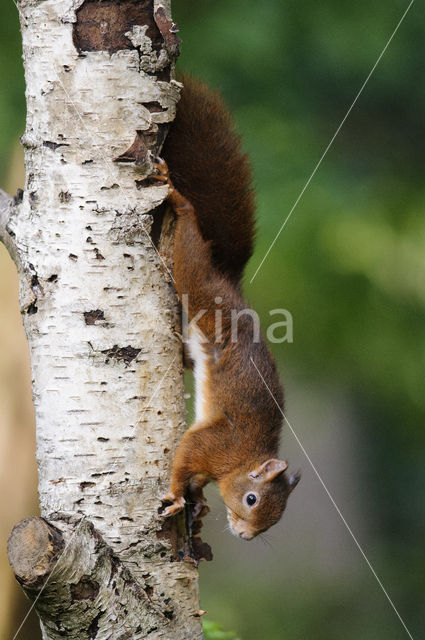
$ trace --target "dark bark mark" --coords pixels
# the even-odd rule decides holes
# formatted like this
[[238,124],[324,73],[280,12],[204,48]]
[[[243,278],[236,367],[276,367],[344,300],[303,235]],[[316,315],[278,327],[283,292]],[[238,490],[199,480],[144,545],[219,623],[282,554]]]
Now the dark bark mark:
[[166,82],[170,82],[171,76],[171,74],[170,67],[165,67],[165,68],[156,72],[155,75],[158,81]]
[[128,365],[138,356],[141,351],[141,348],[135,348],[129,345],[126,347],[118,347],[118,345],[114,345],[113,347],[100,352],[107,356],[106,363],[108,363],[110,358],[120,361],[124,362]]
[[92,249],[94,250],[95,254],[95,258],[98,260],[102,260],[106,259],[104,257],[97,248]]
[[136,136],[134,141],[128,149],[113,161],[121,163],[130,162],[135,162],[137,166],[141,166],[147,163],[149,152],[147,144],[148,142],[146,132],[140,130],[136,130]]
[[114,160],[114,162],[135,162],[137,166],[145,165],[148,160],[150,153],[156,156],[156,151],[165,138],[161,134],[159,125],[152,123],[149,128],[144,131],[137,129],[136,132],[136,136],[132,145]]
[[97,440],[100,442],[108,442],[109,440],[109,438],[102,437],[98,437]]
[[32,315],[37,313],[38,312],[38,308],[35,303],[36,302],[32,302],[27,308],[26,312],[28,315]]
[[98,582],[91,580],[89,576],[85,575],[86,576],[82,576],[78,583],[70,585],[71,596],[73,601],[80,600],[89,600],[94,601],[99,592],[100,586]]
[[96,485],[96,483],[92,482],[84,481],[80,483],[80,489],[82,490],[86,490],[84,489],[92,487]]
[[13,199],[14,204],[17,205],[21,203],[23,199],[24,191],[18,187],[17,192]]
[[44,141],[43,144],[43,146],[55,151],[60,147],[65,146],[70,146],[69,144],[65,143],[58,143],[51,141]]
[[171,609],[167,609],[163,612],[165,616],[165,617],[171,620],[174,618],[174,611]]
[[41,291],[41,289],[39,281],[37,274],[33,274],[31,278],[31,288],[36,295],[40,295]]
[[177,57],[179,54],[179,45],[182,41],[177,34],[178,32],[178,26],[166,17],[164,6],[159,5],[155,11],[154,18],[163,38],[165,46],[171,55]]
[[114,475],[115,472],[113,471],[106,471],[104,472],[96,472],[91,474],[91,477],[99,477],[109,475]]
[[86,0],[76,12],[77,20],[73,27],[73,39],[74,45],[79,52],[86,51],[107,51],[111,54],[123,49],[136,49],[125,34],[135,25],[147,25],[146,35],[151,39],[153,48],[157,50],[161,48],[163,38],[153,17],[153,0],[104,0],[100,2],[96,0]]
[[158,101],[154,101],[150,102],[140,103],[146,108],[147,108],[150,113],[157,113],[166,111],[167,110],[163,107],[161,105]]
[[78,256],[72,253],[70,253],[69,256],[70,259],[74,261],[77,261],[78,260]]
[[[32,263],[28,263],[28,267],[31,272],[32,272],[31,279],[31,289],[36,299],[44,294],[44,292],[39,280],[36,270],[33,264]],[[35,306],[36,300],[33,301],[33,302]],[[36,312],[35,310],[34,313]]]
[[109,187],[107,186],[102,186],[100,190],[102,191],[106,190],[115,189],[119,188],[119,186],[116,182]]
[[71,193],[67,191],[61,191],[58,196],[61,203],[68,203],[71,199]]
[[[134,162],[138,166],[146,165],[149,159],[157,156],[162,146],[169,128],[169,124],[160,124],[152,123],[149,129],[145,130],[136,130],[136,136],[131,146],[123,153],[113,160],[119,163]],[[140,188],[138,184],[139,181],[136,181],[136,186]],[[146,184],[141,185],[146,187]]]
[[104,611],[100,611],[102,612],[98,613],[91,623],[87,630],[89,637],[90,640],[94,640],[96,638],[99,628],[99,619],[104,615]]
[[153,217],[152,225],[150,231],[150,235],[154,245],[158,250],[161,235],[164,218],[167,206],[167,203],[163,203],[158,207],[154,209],[151,213]]
[[[118,573],[119,569],[119,566],[117,558],[112,553],[110,557],[111,567],[111,571],[109,579],[108,585],[111,584],[114,577]],[[114,581],[113,587],[115,587],[115,583]]]
[[58,275],[56,274],[52,274],[51,276],[47,278],[47,281],[50,282],[56,282],[58,279]]
[[36,203],[37,203],[38,199],[38,195],[36,191],[31,191],[29,194],[29,198],[30,206],[31,210],[33,210]]

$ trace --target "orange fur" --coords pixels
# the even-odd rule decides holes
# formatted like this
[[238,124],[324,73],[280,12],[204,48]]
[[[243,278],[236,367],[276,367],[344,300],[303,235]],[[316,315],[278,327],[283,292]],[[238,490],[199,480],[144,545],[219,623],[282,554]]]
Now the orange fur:
[[[196,323],[206,340],[197,350],[198,366],[195,360],[195,377],[202,374],[205,398],[201,417],[185,434],[175,455],[170,491],[165,498],[173,503],[164,510],[164,515],[171,515],[181,510],[184,491],[191,485],[196,492],[194,500],[203,504],[202,487],[209,479],[217,482],[228,511],[229,523],[233,532],[243,538],[250,539],[279,520],[285,507],[288,496],[298,482],[299,476],[285,474],[286,463],[277,459],[282,419],[283,395],[274,360],[263,338],[255,343],[250,319],[243,317],[239,319],[237,343],[232,341],[231,328],[232,310],[239,311],[248,308],[241,294],[241,280],[244,267],[252,252],[254,229],[253,195],[248,160],[240,151],[240,142],[221,98],[196,80],[184,77],[184,86],[176,117],[163,149],[165,161],[157,167],[160,179],[169,183],[169,200],[177,216],[174,246],[174,277],[179,298],[188,300],[187,313],[190,321],[201,311],[206,311]],[[216,336],[215,313],[218,308],[223,319],[221,341]],[[255,362],[273,396],[269,393],[250,359]],[[247,504],[247,495],[255,496],[255,505]]]

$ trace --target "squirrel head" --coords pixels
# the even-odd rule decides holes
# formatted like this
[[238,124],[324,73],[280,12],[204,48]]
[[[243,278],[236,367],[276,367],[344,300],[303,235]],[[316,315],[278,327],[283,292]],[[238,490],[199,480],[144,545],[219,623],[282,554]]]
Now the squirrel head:
[[227,509],[228,520],[231,532],[242,539],[249,540],[279,521],[285,509],[288,497],[299,481],[301,476],[300,472],[293,473],[288,478],[284,473],[288,466],[286,461],[275,459],[270,459],[253,468],[248,468],[243,471],[238,470],[222,478],[219,482],[219,488]]

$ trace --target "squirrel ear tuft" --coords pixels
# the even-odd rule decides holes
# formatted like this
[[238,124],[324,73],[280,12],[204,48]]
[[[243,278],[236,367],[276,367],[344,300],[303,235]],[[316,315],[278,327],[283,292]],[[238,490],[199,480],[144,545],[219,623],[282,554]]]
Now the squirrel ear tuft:
[[298,471],[296,472],[291,474],[289,480],[289,487],[290,487],[289,491],[292,492],[299,482],[301,478],[301,473],[302,472]]
[[269,459],[249,473],[249,477],[253,479],[259,479],[265,482],[270,482],[272,481],[286,470],[289,464],[284,460],[273,459]]

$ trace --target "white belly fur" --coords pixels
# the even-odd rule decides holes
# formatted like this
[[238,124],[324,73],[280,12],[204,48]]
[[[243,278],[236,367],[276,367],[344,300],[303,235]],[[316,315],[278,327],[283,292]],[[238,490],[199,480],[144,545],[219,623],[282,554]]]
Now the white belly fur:
[[198,328],[189,326],[189,336],[188,343],[189,354],[194,363],[195,397],[195,409],[196,423],[207,418],[205,413],[207,402],[207,356],[204,350],[202,334]]

